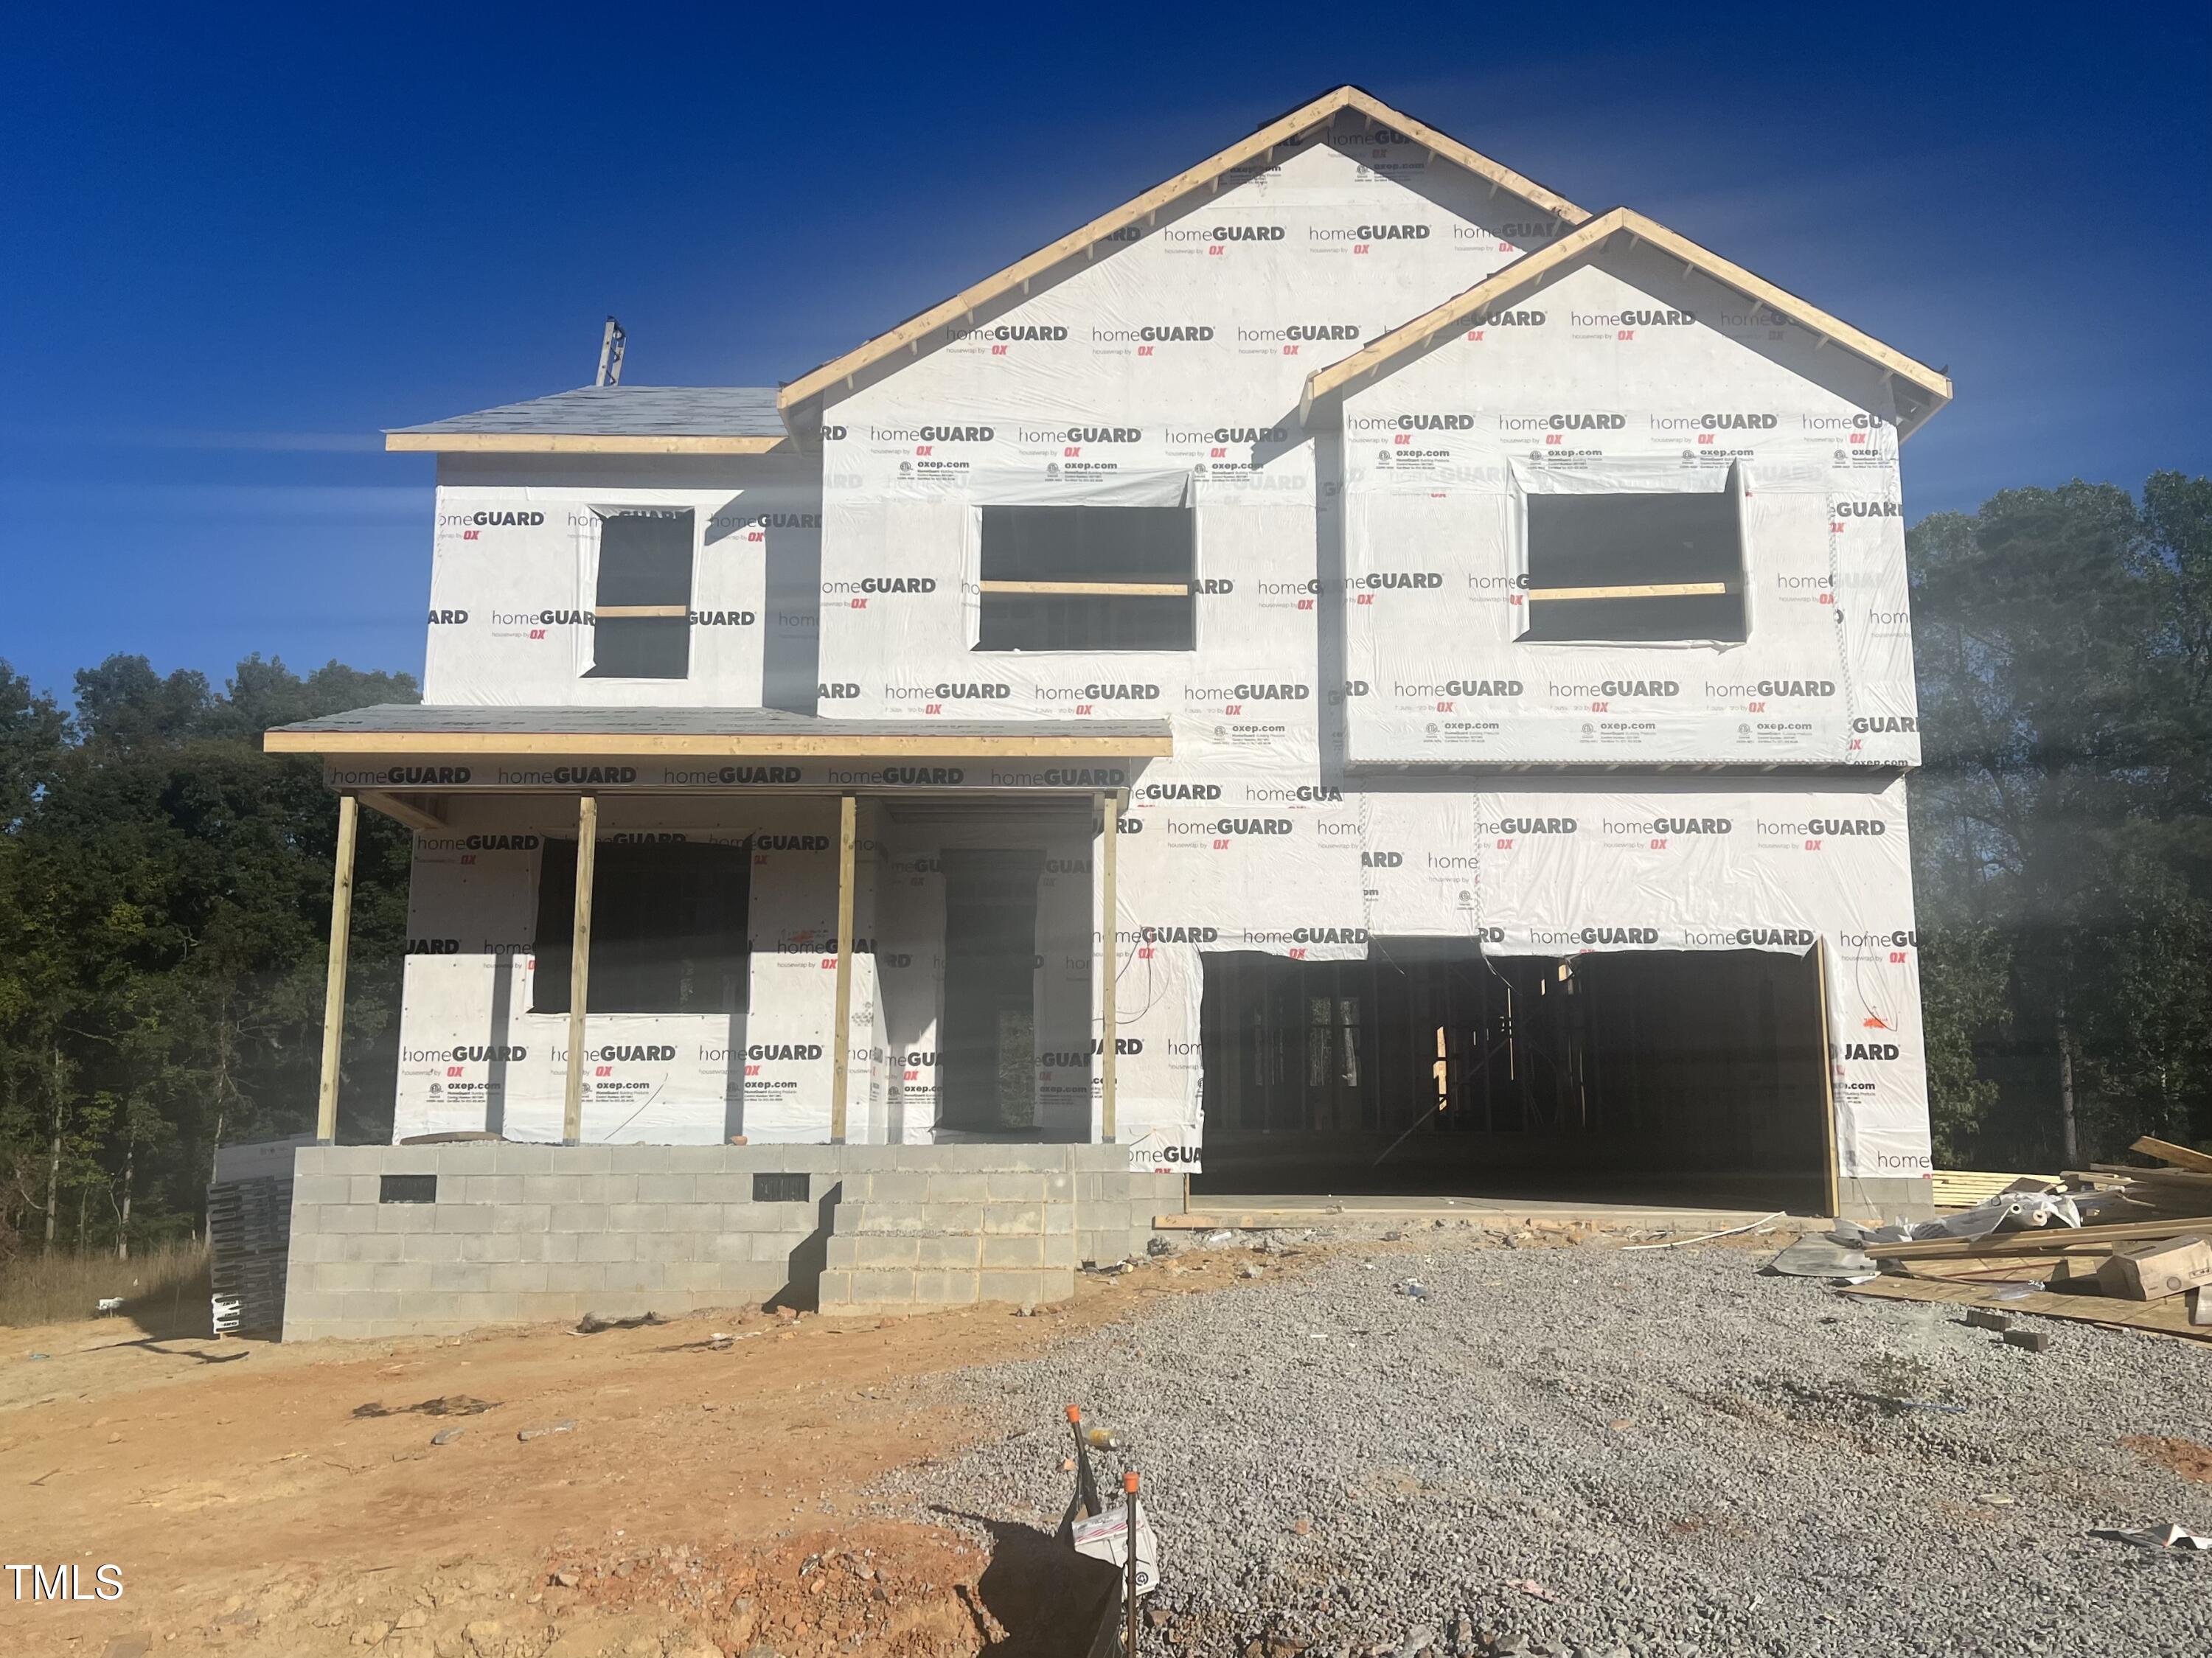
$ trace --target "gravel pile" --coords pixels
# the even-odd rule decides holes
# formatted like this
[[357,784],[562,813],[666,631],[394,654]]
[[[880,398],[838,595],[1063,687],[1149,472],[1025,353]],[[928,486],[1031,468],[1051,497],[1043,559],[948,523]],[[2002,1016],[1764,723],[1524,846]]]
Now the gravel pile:
[[[1481,1234],[1439,1233],[1287,1263],[1255,1251],[1261,1278],[1225,1291],[1149,1301],[1131,1321],[1063,1343],[1042,1358],[966,1374],[957,1387],[1007,1431],[896,1493],[932,1518],[951,1509],[1052,1529],[1070,1491],[1061,1407],[1072,1400],[1119,1432],[1155,1503],[1164,1554],[1147,1651],[1283,1658],[1297,1654],[1667,1655],[2120,1653],[2201,1658],[2212,1652],[2212,1554],[2155,1553],[2089,1533],[2173,1521],[2212,1533],[2212,1484],[2189,1482],[2166,1465],[2212,1442],[2212,1347],[2046,1320],[2051,1350],[2027,1352],[1936,1306],[1852,1301],[1807,1280],[1759,1276],[1764,1252],[1707,1246],[1625,1254],[1612,1242],[1544,1248],[1484,1248]],[[1133,1300],[1174,1264],[1153,1260],[1121,1280]]]

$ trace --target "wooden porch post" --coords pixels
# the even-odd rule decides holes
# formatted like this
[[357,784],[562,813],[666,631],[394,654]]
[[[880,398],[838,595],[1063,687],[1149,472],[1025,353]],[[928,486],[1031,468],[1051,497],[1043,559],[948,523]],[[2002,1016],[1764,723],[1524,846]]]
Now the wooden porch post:
[[854,887],[856,838],[856,798],[847,793],[841,797],[837,911],[837,937],[832,1041],[832,1088],[830,1144],[843,1145],[847,1138],[852,960],[854,946]]
[[1819,1049],[1823,1088],[1826,1193],[1827,1213],[1832,1218],[1840,1213],[1840,1181],[1837,1139],[1838,1128],[1833,1088],[1834,1064],[1830,1038],[1827,964],[1825,934],[1815,942],[1816,992],[1818,996]]
[[316,1135],[319,1144],[335,1144],[349,934],[350,906],[355,873],[359,803],[351,793],[340,796],[337,839],[335,859]]
[[592,910],[596,850],[597,801],[594,795],[584,794],[580,799],[573,916],[572,950],[563,1121],[563,1144],[580,1145],[582,1121],[582,1084],[586,1030]]
[[1117,876],[1118,823],[1123,797],[1118,791],[1097,796],[1102,817],[1101,876],[1102,983],[1100,989],[1101,1023],[1101,1142],[1112,1143],[1116,1139],[1116,1088],[1118,950],[1117,941]]

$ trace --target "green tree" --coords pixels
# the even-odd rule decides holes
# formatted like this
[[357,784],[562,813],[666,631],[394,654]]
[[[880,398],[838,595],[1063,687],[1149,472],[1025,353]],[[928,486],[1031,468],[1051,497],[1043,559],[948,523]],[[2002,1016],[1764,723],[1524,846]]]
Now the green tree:
[[2206,846],[2212,666],[2212,484],[2160,473],[2138,501],[2109,484],[2002,491],[1972,514],[1936,514],[1908,537],[1925,767],[1911,792],[1929,1034],[1931,1106],[1945,1155],[1998,1163],[2078,1166],[2155,1127],[2197,1133],[2205,1115],[2212,859]]
[[[131,1237],[198,1224],[216,1145],[313,1127],[337,807],[313,762],[261,753],[265,727],[371,702],[413,700],[411,680],[330,665],[303,679],[276,662],[249,658],[221,692],[190,671],[159,676],[143,658],[117,657],[78,675],[76,714],[69,721],[0,666],[0,772],[14,804],[0,829],[0,1239],[125,1248]],[[354,968],[349,978],[345,1132],[368,1138],[387,1133],[410,836],[382,819],[365,820],[357,853]]]

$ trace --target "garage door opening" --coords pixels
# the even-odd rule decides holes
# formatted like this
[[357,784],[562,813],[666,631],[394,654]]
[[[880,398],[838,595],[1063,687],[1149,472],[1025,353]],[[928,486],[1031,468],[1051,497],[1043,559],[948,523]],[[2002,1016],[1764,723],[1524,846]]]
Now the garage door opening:
[[1374,939],[1367,961],[1318,963],[1244,952],[1204,956],[1204,1174],[1194,1178],[1193,1193],[1404,1193],[1828,1211],[1832,1133],[1818,957],[1764,951],[1591,953],[1565,959],[1492,956],[1449,940]]

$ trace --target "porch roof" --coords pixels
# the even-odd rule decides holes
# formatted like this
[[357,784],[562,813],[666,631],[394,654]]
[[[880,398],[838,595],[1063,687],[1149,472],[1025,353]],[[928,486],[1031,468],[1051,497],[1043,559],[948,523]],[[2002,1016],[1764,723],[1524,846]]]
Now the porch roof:
[[833,719],[761,708],[569,708],[382,704],[270,729],[263,740],[267,752],[330,756],[404,753],[414,755],[581,755],[720,758],[794,757],[819,758],[1164,756],[1173,753],[1172,729],[1167,720],[998,720]]
[[446,452],[661,453],[756,454],[773,452],[787,443],[774,387],[616,386],[585,387],[386,432],[387,451]]

